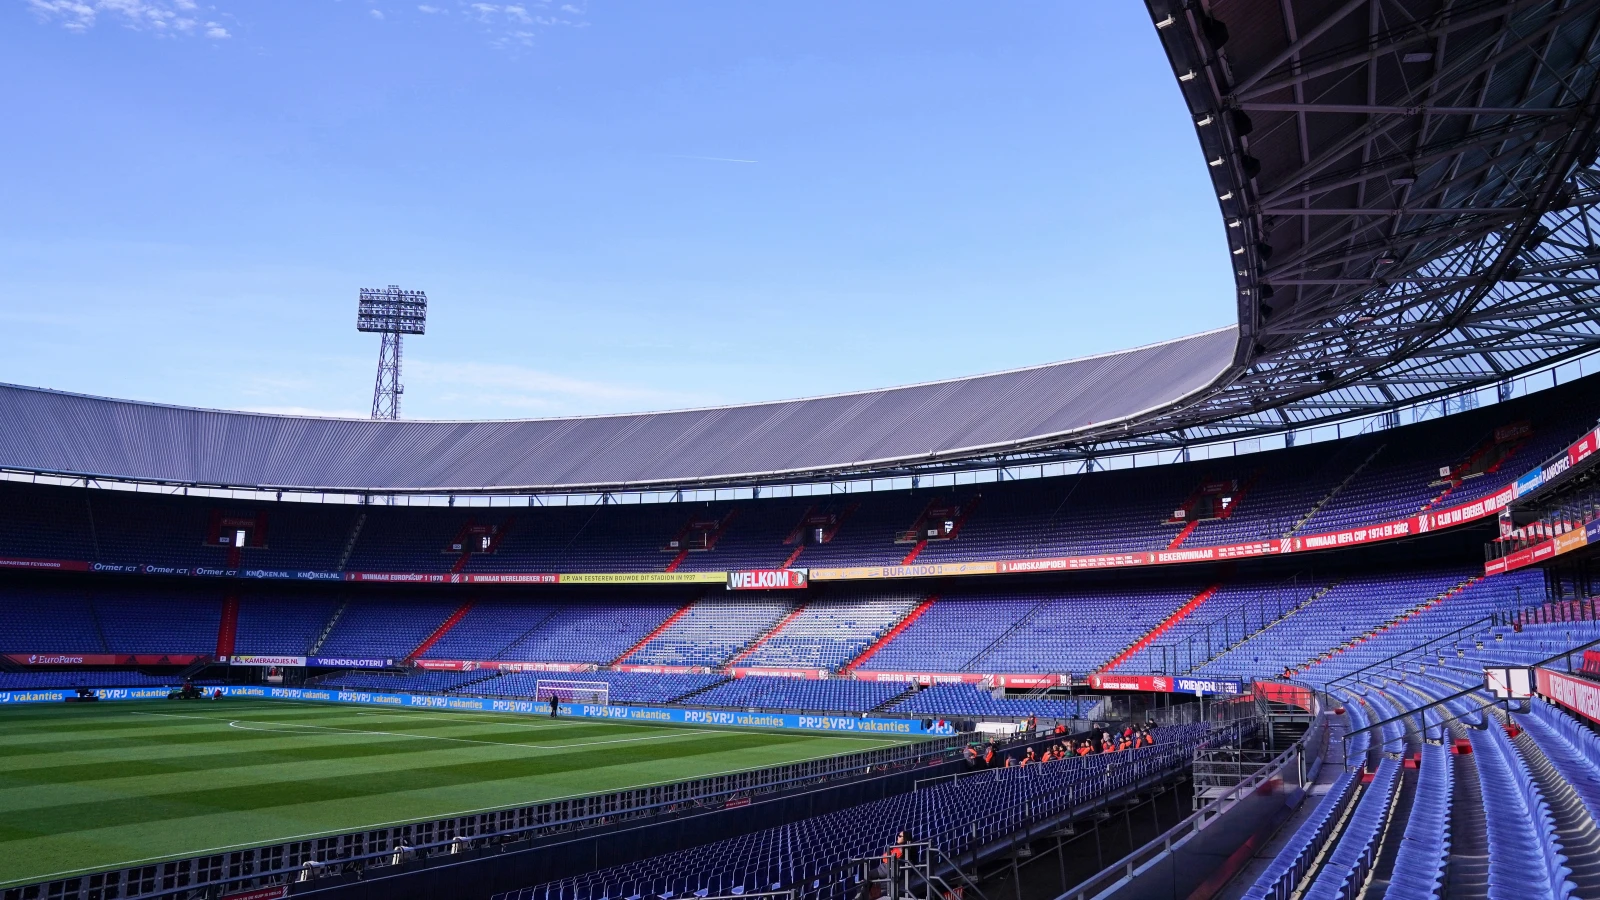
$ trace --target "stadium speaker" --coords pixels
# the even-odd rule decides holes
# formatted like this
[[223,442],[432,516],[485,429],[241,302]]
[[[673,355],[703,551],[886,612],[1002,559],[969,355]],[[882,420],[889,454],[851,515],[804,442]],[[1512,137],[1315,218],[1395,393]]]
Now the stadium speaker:
[[1271,260],[1273,252],[1271,245],[1264,242],[1259,242],[1256,246],[1258,256],[1263,262]]
[[1259,294],[1264,299],[1272,299],[1275,295],[1275,288],[1270,284],[1263,284],[1259,286]]
[[1256,177],[1261,171],[1261,163],[1257,158],[1249,154],[1243,154],[1241,157],[1241,164],[1246,177],[1252,179]]
[[1198,20],[1204,35],[1213,48],[1220,49],[1229,41],[1229,31],[1224,23],[1212,16],[1202,13]]
[[1263,322],[1268,321],[1272,312],[1271,308],[1264,301],[1258,305],[1259,318]]
[[1231,109],[1229,113],[1230,122],[1235,133],[1240,136],[1249,135],[1253,130],[1253,122],[1249,115],[1240,109]]

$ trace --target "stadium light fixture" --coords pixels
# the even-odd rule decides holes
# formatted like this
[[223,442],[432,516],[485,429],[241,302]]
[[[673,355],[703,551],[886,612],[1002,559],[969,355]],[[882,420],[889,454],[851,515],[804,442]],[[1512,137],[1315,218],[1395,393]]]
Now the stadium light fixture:
[[1184,74],[1179,76],[1179,81],[1185,83],[1193,80],[1197,77],[1195,71],[1191,69]]
[[1229,191],[1219,195],[1219,200],[1224,201],[1231,200],[1234,195],[1232,191]]
[[357,331],[382,334],[382,339],[371,413],[372,418],[399,419],[400,397],[404,390],[401,381],[402,336],[406,334],[425,334],[427,299],[424,292],[402,290],[395,284],[383,289],[361,289],[359,297]]
[[1218,167],[1222,165],[1226,161],[1221,157],[1216,158],[1216,159],[1209,161],[1208,165],[1212,167]]
[[1159,29],[1164,29],[1174,24],[1176,20],[1174,16],[1169,13],[1165,18],[1155,23],[1155,26]]

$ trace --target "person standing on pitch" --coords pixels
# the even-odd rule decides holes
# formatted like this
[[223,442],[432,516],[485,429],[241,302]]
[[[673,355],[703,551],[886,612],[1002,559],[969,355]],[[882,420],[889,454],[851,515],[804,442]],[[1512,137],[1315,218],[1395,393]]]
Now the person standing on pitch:
[[558,717],[559,707],[558,697],[553,693],[551,693],[548,698],[550,710],[549,716],[553,719]]

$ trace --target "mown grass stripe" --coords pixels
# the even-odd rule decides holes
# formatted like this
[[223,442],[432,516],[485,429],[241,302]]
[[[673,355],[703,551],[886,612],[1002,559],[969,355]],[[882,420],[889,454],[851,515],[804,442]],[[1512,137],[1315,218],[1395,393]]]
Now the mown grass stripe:
[[[225,701],[194,704],[122,703],[82,706],[0,708],[0,884],[22,883],[64,870],[195,854],[218,846],[264,843],[312,833],[327,833],[692,778],[886,745],[896,741],[816,734],[691,728],[630,723],[560,721],[510,715],[381,709],[369,712],[325,705]],[[274,733],[229,728],[229,722],[327,724],[360,733]],[[205,716],[200,720],[133,716],[132,711]],[[611,738],[648,738],[620,743],[591,744]],[[474,743],[438,740],[464,736]],[[129,726],[136,717],[155,723]]]

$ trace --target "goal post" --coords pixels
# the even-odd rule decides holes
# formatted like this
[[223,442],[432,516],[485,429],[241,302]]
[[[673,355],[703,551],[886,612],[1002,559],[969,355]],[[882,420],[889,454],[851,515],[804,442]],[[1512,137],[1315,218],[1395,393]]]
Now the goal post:
[[560,702],[599,705],[609,705],[609,683],[601,681],[583,681],[540,678],[536,683],[536,701],[547,701],[553,694]]

